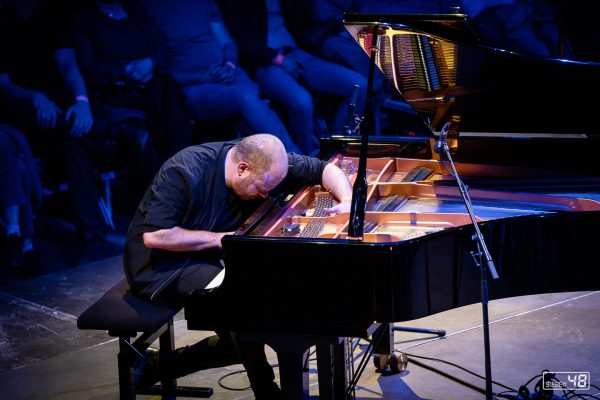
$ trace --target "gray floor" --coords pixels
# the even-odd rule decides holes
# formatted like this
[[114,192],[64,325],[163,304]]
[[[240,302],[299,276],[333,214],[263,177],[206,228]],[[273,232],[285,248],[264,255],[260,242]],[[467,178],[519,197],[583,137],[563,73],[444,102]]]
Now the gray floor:
[[[118,343],[102,332],[78,331],[75,319],[85,308],[122,277],[120,257],[0,287],[0,399],[117,399],[116,352]],[[517,388],[546,369],[552,371],[590,371],[592,383],[600,387],[600,291],[549,294],[497,300],[490,303],[492,371],[494,380],[512,388]],[[433,339],[424,335],[396,332],[396,349],[410,355],[439,358],[484,375],[481,305],[476,304],[401,324],[405,326],[444,328],[449,333],[445,339]],[[369,364],[358,384],[357,398],[414,399],[482,399],[482,394],[422,366],[432,367],[484,389],[484,381],[448,364],[415,357],[406,371],[398,375],[382,376]],[[220,387],[217,381],[226,374],[241,370],[241,365],[200,372],[181,380],[181,384],[212,386],[215,390],[214,399],[253,399],[249,390],[234,391]],[[185,322],[180,314],[175,324],[177,345],[186,345],[211,333],[187,331]],[[233,388],[243,388],[248,384],[244,374],[234,374],[223,379],[222,383]],[[311,394],[318,395],[314,365],[311,364]],[[361,344],[356,351],[357,358],[365,347]],[[599,389],[581,393],[598,395]],[[272,362],[277,362],[274,353],[269,352]],[[495,384],[494,390],[506,390]],[[537,378],[528,386],[532,390]]]

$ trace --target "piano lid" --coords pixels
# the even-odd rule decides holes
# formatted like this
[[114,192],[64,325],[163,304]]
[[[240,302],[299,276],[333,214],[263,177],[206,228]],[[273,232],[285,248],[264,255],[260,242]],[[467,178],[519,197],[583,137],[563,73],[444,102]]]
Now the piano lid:
[[600,63],[535,57],[481,45],[465,14],[415,15],[346,14],[344,20],[345,27],[370,57],[372,44],[371,40],[374,26],[379,26],[377,65],[408,103],[432,130],[439,131],[446,122],[453,121],[462,135],[483,136],[548,137],[584,139],[600,134],[599,124],[596,120],[598,102],[595,98],[600,88]]

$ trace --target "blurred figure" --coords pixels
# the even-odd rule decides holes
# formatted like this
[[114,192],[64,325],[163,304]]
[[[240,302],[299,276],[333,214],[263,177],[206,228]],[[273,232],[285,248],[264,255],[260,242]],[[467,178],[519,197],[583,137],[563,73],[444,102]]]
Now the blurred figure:
[[356,98],[356,114],[362,114],[364,106],[367,83],[365,77],[340,65],[326,61],[301,49],[292,34],[300,27],[299,15],[305,13],[305,4],[299,1],[273,0],[249,0],[242,2],[231,0],[216,0],[221,8],[227,26],[238,46],[241,56],[242,65],[255,73],[255,79],[262,93],[285,107],[288,112],[290,130],[292,137],[304,154],[315,154],[319,147],[318,138],[315,132],[313,116],[314,110],[312,91],[342,98],[331,126],[332,133],[342,133],[349,117],[348,111],[355,89],[355,84],[359,86]]
[[[139,21],[130,15],[118,0],[96,0],[75,14],[73,24],[75,47],[78,60],[90,90],[94,115],[119,130],[120,135],[136,133],[140,156],[138,163],[146,182],[141,186],[145,187],[160,165],[155,147],[161,149],[161,156],[165,159],[180,150],[192,144],[192,132],[181,106],[182,95],[180,87],[164,75],[165,60],[161,59],[160,53],[153,48],[150,38],[145,35]],[[148,132],[152,138],[149,142]]]
[[0,220],[5,232],[5,237],[0,240],[3,244],[6,265],[20,276],[27,276],[33,273],[36,266],[32,239],[33,233],[33,209],[41,203],[42,197],[41,182],[28,144],[23,134],[9,125],[0,123]]
[[224,119],[241,116],[250,129],[251,133],[268,132],[272,133],[280,139],[289,151],[299,151],[291,140],[285,127],[278,117],[259,96],[258,88],[237,64],[237,50],[224,25],[219,11],[212,0],[179,0],[171,2],[165,2],[158,0],[143,0],[137,3],[137,12],[146,15],[146,28],[151,36],[157,39],[159,48],[165,48],[170,56],[168,70],[171,77],[183,87],[186,102],[193,117],[201,120]]
[[[555,7],[543,0],[460,0],[460,5],[470,18],[475,22],[476,28],[485,44],[525,54],[546,57],[558,57],[560,52],[559,45],[559,32]],[[565,57],[569,58],[573,55],[567,44]]]
[[40,2],[32,0],[6,0],[2,14],[0,42],[0,49],[6,68],[0,75],[0,99],[2,103],[0,118],[16,127],[28,135],[30,142],[54,155],[60,154],[59,160],[64,164],[77,220],[77,228],[86,246],[97,255],[92,258],[102,257],[101,250],[106,238],[106,225],[98,201],[98,193],[95,182],[94,167],[90,154],[92,149],[103,144],[103,138],[91,134],[93,123],[86,87],[77,65],[73,48],[64,29],[67,25],[63,14],[56,9],[40,7]]
[[[326,59],[334,61],[350,68],[368,78],[369,66],[369,58],[364,51],[347,31],[342,23],[345,12],[352,13],[383,13],[406,14],[433,14],[443,12],[441,0],[424,1],[402,0],[379,0],[373,1],[343,0],[307,0],[309,26],[302,34],[303,40],[308,43],[315,52]],[[385,82],[385,76],[376,67],[374,81],[374,92],[379,95]]]

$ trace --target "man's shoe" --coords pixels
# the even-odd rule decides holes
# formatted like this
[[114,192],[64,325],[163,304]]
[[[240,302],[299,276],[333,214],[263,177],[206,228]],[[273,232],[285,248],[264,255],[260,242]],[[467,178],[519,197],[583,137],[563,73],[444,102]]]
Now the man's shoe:
[[23,244],[22,239],[19,235],[13,234],[7,237],[5,242],[6,256],[6,262],[8,267],[14,269],[18,269],[22,267],[23,263],[23,255],[22,248]]
[[282,395],[281,390],[278,385],[273,381],[271,384],[263,388],[252,388],[255,396],[255,400],[282,400]]
[[161,380],[159,366],[159,350],[149,346],[144,353],[144,358],[140,360],[136,366],[134,373],[135,385],[137,390],[143,389],[151,386]]

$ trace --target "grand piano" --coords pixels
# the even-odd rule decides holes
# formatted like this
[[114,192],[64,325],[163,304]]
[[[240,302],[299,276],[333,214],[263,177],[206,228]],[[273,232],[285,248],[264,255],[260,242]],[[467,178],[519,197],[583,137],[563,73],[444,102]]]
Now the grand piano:
[[[478,40],[465,15],[380,15],[346,14],[344,24],[357,41],[373,59],[402,96],[403,125],[395,135],[370,136],[366,164],[367,193],[363,240],[348,237],[349,214],[329,216],[321,210],[336,200],[322,187],[286,188],[270,198],[234,234],[223,239],[225,274],[222,284],[188,300],[184,312],[190,329],[239,331],[266,341],[278,352],[284,398],[301,398],[308,391],[298,369],[306,349],[314,344],[323,355],[318,362],[320,394],[322,398],[346,398],[345,387],[340,388],[336,357],[342,337],[369,337],[379,325],[411,320],[480,301],[480,276],[472,259],[474,230],[448,165],[431,147],[444,124],[450,123],[449,142],[458,172],[469,189],[476,217],[501,279],[490,282],[490,299],[538,293],[600,289],[599,281],[592,279],[599,264],[597,248],[600,219],[600,169],[597,162],[600,129],[595,103],[586,100],[600,89],[600,64],[556,59],[542,59],[486,46]],[[340,167],[354,183],[359,165],[360,136],[334,136],[322,139],[322,157]]]

